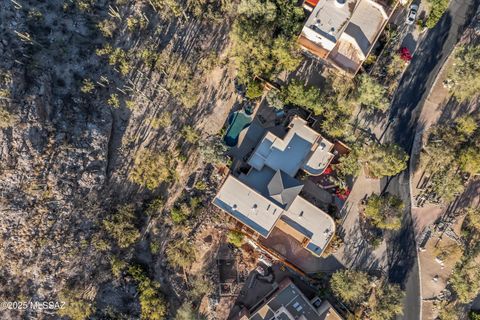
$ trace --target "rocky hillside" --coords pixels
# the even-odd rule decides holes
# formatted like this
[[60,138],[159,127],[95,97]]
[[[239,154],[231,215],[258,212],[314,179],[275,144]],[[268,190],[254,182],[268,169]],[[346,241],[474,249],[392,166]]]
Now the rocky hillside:
[[[215,188],[213,166],[205,173],[198,146],[199,141],[218,132],[237,97],[234,92],[230,63],[226,54],[230,24],[229,9],[216,2],[135,1],[131,0],[6,0],[0,7],[0,270],[0,301],[64,301],[68,304],[63,310],[0,310],[1,319],[58,319],[62,315],[77,319],[87,316],[95,318],[139,318],[143,294],[141,288],[145,281],[163,293],[153,297],[165,300],[166,310],[157,313],[171,317],[185,298],[170,293],[193,287],[184,275],[189,266],[166,263],[165,248],[180,237],[188,240],[204,227],[198,221],[205,221],[208,188]],[[182,208],[180,202],[188,203],[187,218],[182,221],[172,220],[170,207]],[[188,179],[198,182],[190,192],[182,193]],[[201,198],[191,195],[202,189]],[[132,264],[142,270],[136,273]]]

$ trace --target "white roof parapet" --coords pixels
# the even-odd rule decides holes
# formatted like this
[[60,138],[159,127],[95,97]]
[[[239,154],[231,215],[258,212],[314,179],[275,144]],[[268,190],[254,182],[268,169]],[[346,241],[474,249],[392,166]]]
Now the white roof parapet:
[[306,121],[298,117],[294,117],[291,122],[289,130],[283,139],[269,132],[264,137],[255,150],[248,162],[252,167],[247,174],[242,174],[239,178],[229,175],[213,201],[215,205],[227,212],[236,219],[256,232],[266,238],[280,218],[291,227],[309,240],[305,248],[317,256],[321,254],[334,234],[335,224],[332,218],[320,209],[299,195],[304,185],[294,177],[302,167],[309,174],[321,174],[329,164],[334,155],[330,152],[334,145],[321,137],[319,133],[309,127]]
[[305,235],[310,241],[306,248],[316,255],[320,255],[322,253],[332,237],[335,231],[335,222],[329,215],[302,197],[301,196],[297,196],[284,215],[281,219]]
[[214,204],[228,213],[238,220],[266,238],[283,212],[283,209],[248,186],[230,174],[213,201]]

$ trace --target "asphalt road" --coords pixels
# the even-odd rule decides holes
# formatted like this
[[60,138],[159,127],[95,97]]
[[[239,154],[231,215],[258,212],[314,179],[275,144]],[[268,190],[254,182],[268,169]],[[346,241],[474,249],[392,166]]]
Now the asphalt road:
[[[447,12],[433,29],[429,30],[426,36],[420,43],[410,64],[402,78],[390,109],[389,119],[391,123],[385,137],[385,142],[395,142],[410,154],[417,126],[423,125],[418,121],[421,110],[438,73],[460,38],[465,27],[469,24],[480,0],[452,0]],[[406,297],[404,303],[404,314],[403,319],[413,320],[420,319],[420,286],[417,261],[417,255],[413,223],[410,211],[405,217],[402,229],[391,239],[388,251],[389,271],[388,276],[391,281],[402,284],[406,291]],[[409,177],[408,170],[403,173],[388,180],[383,181],[386,190],[403,198],[408,208],[410,203]]]

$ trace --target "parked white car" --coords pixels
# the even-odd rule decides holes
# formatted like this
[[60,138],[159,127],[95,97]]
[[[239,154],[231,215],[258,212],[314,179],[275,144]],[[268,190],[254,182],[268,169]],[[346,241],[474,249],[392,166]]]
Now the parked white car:
[[408,15],[407,13],[406,23],[407,25],[411,25],[415,22],[418,9],[419,8],[418,5],[414,4],[412,4],[411,6],[410,4]]

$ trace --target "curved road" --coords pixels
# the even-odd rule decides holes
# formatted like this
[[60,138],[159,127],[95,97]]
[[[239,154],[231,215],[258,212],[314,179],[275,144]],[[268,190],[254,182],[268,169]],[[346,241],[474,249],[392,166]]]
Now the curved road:
[[[426,36],[421,42],[415,53],[414,57],[402,78],[390,109],[389,119],[391,124],[385,136],[385,141],[396,143],[402,147],[410,154],[417,127],[422,126],[418,121],[421,110],[438,73],[459,40],[465,27],[470,23],[480,0],[452,0],[447,12],[433,29],[429,30]],[[391,239],[388,251],[389,279],[394,282],[404,284],[406,292],[406,298],[404,302],[404,319],[412,320],[421,319],[420,292],[420,284],[416,257],[417,253],[412,217],[409,213],[405,218],[402,229]],[[409,208],[410,200],[409,177],[408,171],[383,182],[385,189],[401,197]]]

